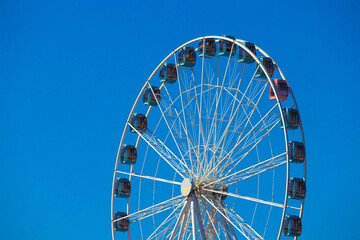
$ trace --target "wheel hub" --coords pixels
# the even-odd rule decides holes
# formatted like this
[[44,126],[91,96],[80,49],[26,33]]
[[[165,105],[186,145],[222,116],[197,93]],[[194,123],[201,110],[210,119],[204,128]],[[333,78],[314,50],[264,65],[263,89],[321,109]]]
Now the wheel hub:
[[193,180],[187,179],[188,178],[184,179],[181,185],[181,192],[184,197],[186,197],[190,195],[195,193],[196,194],[203,195],[217,199],[225,200],[227,196],[227,195],[220,193],[221,192],[228,192],[228,188],[225,184],[215,185],[208,185],[205,183],[200,183],[200,184]]

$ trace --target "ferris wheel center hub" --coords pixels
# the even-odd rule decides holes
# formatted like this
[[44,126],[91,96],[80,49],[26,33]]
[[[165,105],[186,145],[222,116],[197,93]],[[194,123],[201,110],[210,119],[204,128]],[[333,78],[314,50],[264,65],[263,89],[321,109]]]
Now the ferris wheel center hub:
[[186,178],[186,180],[185,178],[181,184],[181,191],[182,195],[186,197],[187,196],[191,193],[193,189],[193,185],[191,181],[191,180]]
[[[204,183],[198,185],[191,180],[187,178],[186,177],[181,184],[181,192],[184,197],[186,197],[194,193],[202,195],[201,194],[213,197],[220,198],[221,200],[225,200],[226,198],[226,194],[228,191],[228,187],[224,184],[219,185],[221,186],[214,187],[212,186],[208,186]],[[220,193],[222,192],[226,193],[224,194]]]

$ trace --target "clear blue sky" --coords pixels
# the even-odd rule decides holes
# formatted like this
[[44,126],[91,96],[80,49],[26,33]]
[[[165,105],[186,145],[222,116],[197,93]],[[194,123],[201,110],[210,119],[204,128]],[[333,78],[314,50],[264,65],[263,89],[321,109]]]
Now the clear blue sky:
[[360,213],[359,142],[359,66],[360,44],[359,17],[360,5],[358,1],[246,1],[115,1],[16,1],[2,0],[0,7],[0,239],[25,240],[110,239],[110,202],[113,168],[124,122],[139,90],[152,71],[167,54],[181,44],[198,36],[229,34],[254,42],[268,52],[281,67],[291,84],[300,108],[306,137],[308,169],[308,190],[303,221],[303,239],[358,239],[357,219]]

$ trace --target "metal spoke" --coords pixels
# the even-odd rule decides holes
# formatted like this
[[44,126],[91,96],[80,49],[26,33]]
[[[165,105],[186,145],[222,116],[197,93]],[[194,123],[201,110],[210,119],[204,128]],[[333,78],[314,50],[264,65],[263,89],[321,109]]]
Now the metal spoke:
[[[242,126],[243,130],[241,133],[238,138],[239,138],[239,140],[250,122],[251,125],[250,121],[255,111],[256,110],[260,100],[261,100],[262,97],[266,88],[267,84],[265,84],[261,91],[260,97],[259,97],[257,101],[253,107],[253,109],[250,113],[250,115],[246,114],[246,111],[243,106],[240,107],[242,107],[247,119],[247,121],[243,127]],[[223,154],[225,147],[224,148],[225,141],[224,141],[222,150],[220,154],[220,159]],[[234,131],[235,131],[243,125],[239,125],[239,127],[234,129]],[[225,168],[228,164],[228,162],[225,162],[224,164]],[[230,155],[229,160],[230,160],[232,155]]]
[[237,198],[251,201],[268,205],[273,206],[279,207],[280,208],[284,208],[284,205],[272,202],[266,201],[260,199],[244,196],[237,194],[235,194],[228,192],[219,191],[211,189],[206,188],[202,188],[205,190],[216,193],[224,195],[231,196]]
[[183,207],[179,215],[176,223],[171,234],[168,239],[171,240],[173,240],[175,237],[176,232],[181,222],[187,213],[188,212],[192,199],[190,198],[192,197],[188,198],[186,203]]
[[[236,217],[237,218],[232,220],[235,220],[236,224],[232,221],[230,219],[224,212],[229,213],[226,210],[221,204],[217,206],[210,200],[205,196],[202,197],[217,210],[220,215],[226,219],[228,223],[229,223],[238,231],[245,237],[248,239],[263,239],[260,235],[255,232],[244,220],[237,215],[235,215]],[[246,235],[250,232],[252,233],[251,236],[253,238],[251,238]],[[257,236],[258,237],[253,237],[253,236]]]
[[161,182],[164,182],[172,184],[181,185],[181,183],[174,181],[169,180],[156,177],[154,177],[138,174],[134,173],[130,173],[121,171],[116,171],[116,172],[121,174],[125,174],[129,176],[133,176],[141,178],[153,180]]
[[[186,122],[186,116],[185,114],[184,101],[181,86],[180,82],[180,78],[179,69],[177,64],[175,64],[177,73],[177,76],[179,76],[178,84],[179,90],[180,99],[181,103],[182,115],[184,123],[184,125],[183,127],[186,134],[187,143],[189,152],[190,163],[192,171],[194,169],[192,156],[191,151],[193,144],[189,136],[189,133]],[[174,59],[177,63],[176,54],[174,54]],[[181,114],[177,113],[178,116],[181,116],[179,115]]]
[[149,239],[151,239],[153,235],[155,235],[156,232],[165,224],[176,211],[184,202],[186,200],[183,200],[181,204],[180,204],[174,209],[170,215],[168,215],[168,216],[158,227],[148,238]]
[[228,215],[227,220],[231,223],[233,222],[229,220],[232,219],[240,226],[241,230],[240,232],[248,239],[261,239],[263,240],[263,237],[262,237],[248,224],[230,207],[224,202],[222,202],[221,206],[220,204],[220,209],[226,213],[226,214],[223,215],[224,217]]
[[[233,115],[231,116],[229,121],[224,132],[217,143],[217,146],[215,152],[225,143],[224,138],[225,140],[228,132],[228,130],[229,128],[238,111],[245,96],[245,94],[248,90],[251,85],[252,82],[255,75],[255,71],[253,75],[253,76],[248,85],[245,92],[242,97]],[[208,176],[214,171],[215,171],[222,161],[219,161],[216,165],[215,167],[214,167],[204,175],[204,180]],[[210,160],[210,163],[212,160],[213,162],[216,155],[214,154]],[[222,88],[220,89],[223,89],[223,85]],[[218,158],[221,158],[221,154],[220,157]],[[217,112],[216,109],[215,112]],[[220,96],[221,98],[221,93]]]
[[[161,158],[165,160],[181,177],[185,178],[183,174],[187,173],[184,168],[184,164],[164,143],[153,134],[148,134],[149,130],[145,133],[141,133],[129,123],[127,124],[132,127],[141,138],[157,152]],[[186,164],[185,167],[187,167]]]
[[[172,125],[169,123],[166,116],[168,111],[167,109],[165,110],[161,107],[164,103],[164,101],[159,102],[157,98],[155,98],[158,105],[163,118],[169,130],[170,135],[171,135],[176,146],[181,156],[181,159],[185,159],[182,151],[180,148],[179,144],[172,130],[174,127],[176,123],[176,122],[177,119],[178,120],[182,127],[183,128],[184,128],[184,124],[183,124],[175,106],[173,101],[172,100],[169,92],[164,84],[163,83],[164,88],[166,91],[170,101],[170,106],[167,108],[170,109],[170,107],[174,108],[176,121],[173,121]],[[185,161],[181,161],[183,166],[188,170],[190,170],[186,163],[186,161],[184,160]],[[153,95],[155,96],[155,94],[149,82],[149,86],[151,90]],[[181,131],[177,131],[174,129],[180,137],[182,134],[179,132]],[[174,116],[171,112],[170,111],[171,116]],[[186,131],[185,134],[187,136]]]
[[115,220],[112,222],[116,222],[121,220],[125,218],[130,218],[130,222],[133,223],[154,215],[154,214],[158,214],[167,210],[173,208],[174,204],[176,206],[181,205],[184,200],[180,194],[179,196],[172,198],[157,204],[144,209],[134,213],[130,214],[127,216]]
[[[220,88],[220,93],[217,92],[216,97],[216,103],[214,113],[214,119],[212,121],[210,129],[212,129],[212,126],[216,126],[217,123],[216,118],[218,114],[218,110],[219,104],[222,94],[224,88],[225,80],[227,75],[230,62],[231,56],[231,54],[228,58],[228,59],[225,71],[223,78],[221,87]],[[232,50],[234,46],[234,41],[231,48],[231,50]],[[210,160],[210,163],[213,159],[213,156]],[[218,147],[220,145],[219,143]],[[218,84],[217,86],[219,86]]]
[[225,176],[216,180],[205,185],[206,186],[220,182],[223,182],[227,184],[231,185],[246,179],[250,177],[255,176],[273,168],[277,167],[286,163],[286,153],[283,153],[276,156],[263,161],[247,168],[233,173]]
[[[220,164],[227,160],[227,159],[236,149],[249,135],[252,131],[254,131],[257,126],[264,121],[271,112],[276,105],[274,107],[270,109],[270,111],[266,114],[264,116],[257,124],[253,126],[253,127],[243,138],[238,140],[234,146],[216,165],[206,176],[207,176],[218,168]],[[278,124],[280,120],[276,120],[278,121],[272,121],[271,124],[272,125],[270,129],[263,134],[258,140],[254,142],[254,144],[251,148],[242,158],[242,159],[236,162],[234,167],[229,170],[230,171],[239,164],[244,157],[250,153],[250,152],[261,140],[267,136],[270,131]],[[264,127],[262,127],[258,130],[256,130],[260,133],[262,130],[263,132]],[[241,149],[246,149],[250,144],[243,146],[243,148]],[[272,120],[271,117],[270,120]]]

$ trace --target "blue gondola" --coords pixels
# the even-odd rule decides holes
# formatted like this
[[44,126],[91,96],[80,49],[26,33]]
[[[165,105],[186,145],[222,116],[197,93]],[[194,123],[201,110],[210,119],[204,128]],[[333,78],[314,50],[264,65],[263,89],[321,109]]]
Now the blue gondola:
[[[271,58],[267,57],[260,56],[259,59],[264,66],[266,70],[270,76],[271,78],[274,73],[275,69],[275,67]],[[255,77],[262,78],[266,78],[266,74],[265,73],[262,69],[257,63],[256,66],[256,72]]]
[[301,220],[298,216],[294,215],[286,215],[285,218],[283,231],[283,235],[286,236],[291,236],[293,237],[300,236],[302,231],[302,227]]
[[[206,39],[200,40],[198,44],[199,56],[203,56],[203,54],[206,57],[214,57],[216,53],[216,43],[214,39],[210,38],[208,39]],[[203,48],[205,45],[205,55],[203,53]]]
[[[253,57],[245,50],[243,48],[239,47],[238,54],[238,58],[239,62],[249,63],[253,63],[255,61]],[[256,49],[254,44],[250,42],[243,42],[242,44],[247,48],[253,53],[256,55]]]
[[305,198],[306,194],[306,184],[304,179],[298,178],[290,178],[289,184],[288,187],[288,198],[300,200]]
[[130,196],[131,190],[131,184],[129,180],[130,179],[124,178],[117,178],[115,182],[114,189],[114,196],[117,197],[123,198],[127,198]]
[[289,142],[288,150],[289,152],[289,160],[290,162],[299,163],[303,163],[305,159],[305,147],[303,143],[295,141],[293,141]]
[[153,86],[146,88],[146,90],[144,92],[143,99],[143,103],[144,105],[157,106],[161,99],[160,90],[158,87]]
[[286,128],[290,130],[294,130],[298,128],[299,124],[300,121],[298,112],[296,109],[290,108],[284,108],[283,110],[285,125]]
[[135,164],[137,159],[137,149],[132,145],[128,145],[126,144],[121,147],[120,158],[120,162],[123,164]]
[[141,133],[142,133],[146,132],[147,126],[147,119],[145,115],[143,114],[138,113],[134,113],[131,118],[130,122],[131,126],[130,127],[130,131],[133,133],[137,131]]
[[[222,39],[220,39],[219,42],[219,56],[230,56],[230,52],[231,52],[231,56],[233,56],[237,53],[236,52],[237,45],[230,41]],[[235,40],[235,37],[227,35],[223,35],[223,37],[226,37]]]
[[127,214],[124,212],[115,212],[114,215],[114,220],[116,220],[122,218],[122,219],[113,223],[114,229],[116,231],[122,232],[126,232],[128,231],[130,222],[128,216],[127,218]]
[[159,75],[160,81],[161,82],[163,82],[171,84],[176,82],[177,78],[177,70],[175,65],[171,63],[165,63],[160,69]]
[[[280,79],[274,79],[273,82],[275,88],[280,101],[284,101],[287,100],[289,91],[288,85],[286,80]],[[272,87],[270,85],[269,94],[269,98],[272,100],[276,100],[275,94]]]
[[181,66],[188,67],[192,67],[195,65],[196,61],[196,53],[194,49],[194,48],[187,46],[188,47],[183,47],[180,51],[178,55],[178,59],[180,67]]

